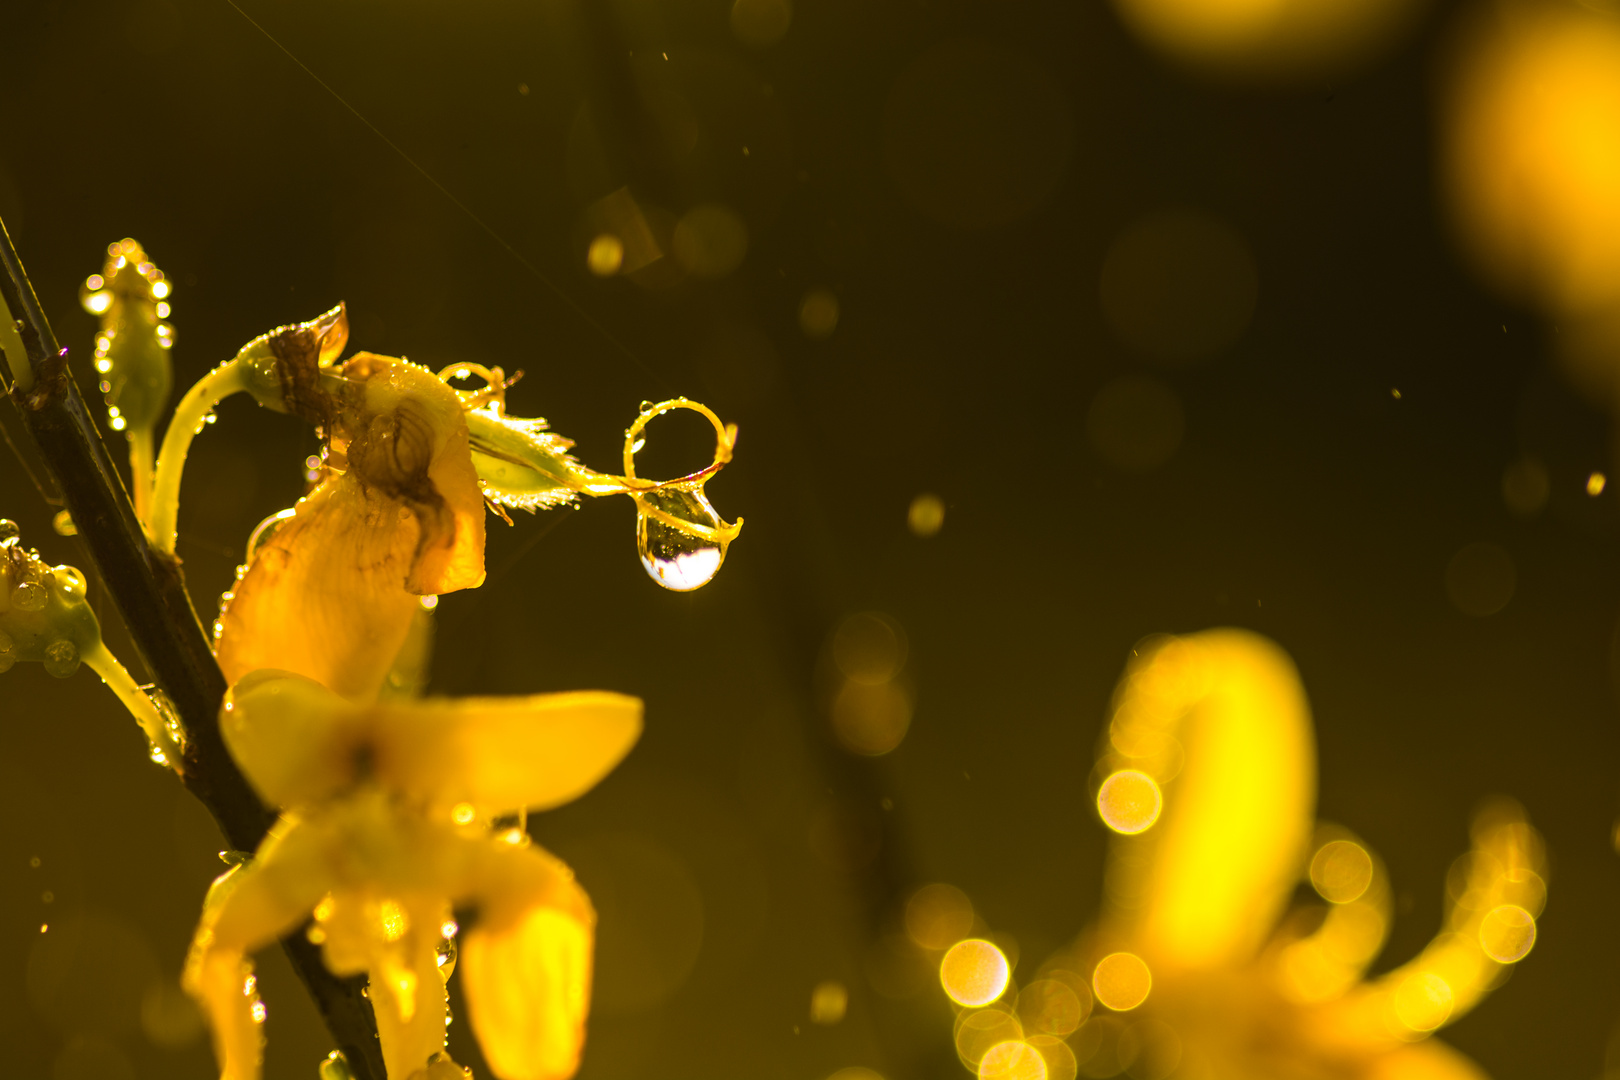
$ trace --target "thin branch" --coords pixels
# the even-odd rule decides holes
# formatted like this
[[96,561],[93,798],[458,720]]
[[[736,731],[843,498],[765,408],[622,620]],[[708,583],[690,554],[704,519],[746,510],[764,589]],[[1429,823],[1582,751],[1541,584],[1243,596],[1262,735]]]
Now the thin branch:
[[[0,221],[0,292],[11,311],[20,315],[17,328],[27,358],[7,355],[16,382],[11,395],[21,408],[27,433],[37,446],[131,636],[157,682],[174,705],[185,731],[185,754],[175,767],[187,789],[207,807],[233,848],[253,852],[276,817],[252,791],[222,742],[217,713],[227,686],[184,584],[177,560],[157,553],[146,540],[125,488],[67,367],[67,352],[58,345],[4,225]],[[372,1008],[362,994],[363,978],[338,979],[325,968],[318,949],[299,930],[281,942],[358,1080],[385,1080]]]

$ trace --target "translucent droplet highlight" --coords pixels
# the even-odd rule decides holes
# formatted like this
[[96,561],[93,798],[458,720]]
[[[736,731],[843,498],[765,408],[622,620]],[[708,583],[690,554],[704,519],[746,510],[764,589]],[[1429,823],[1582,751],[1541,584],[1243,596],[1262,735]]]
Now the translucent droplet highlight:
[[714,578],[723,561],[725,545],[717,539],[684,530],[670,520],[694,525],[708,533],[721,527],[721,519],[701,491],[667,488],[638,495],[637,547],[643,566],[655,582],[673,591],[690,591],[700,588]]

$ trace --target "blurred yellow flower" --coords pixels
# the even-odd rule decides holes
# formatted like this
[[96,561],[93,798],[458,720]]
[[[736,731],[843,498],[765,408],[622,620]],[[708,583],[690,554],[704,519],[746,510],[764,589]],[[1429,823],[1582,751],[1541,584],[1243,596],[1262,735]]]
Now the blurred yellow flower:
[[[574,799],[599,781],[630,750],[642,727],[639,699],[605,692],[356,705],[300,674],[261,670],[237,684],[226,699],[221,722],[227,745],[262,798],[287,810],[252,861],[221,877],[210,892],[185,970],[184,985],[209,1013],[224,1080],[256,1080],[261,1070],[263,1015],[247,955],[315,916],[310,933],[334,974],[367,974],[389,1077],[403,1080],[424,1069],[445,1047],[447,964],[441,966],[446,942],[457,937],[471,1023],[491,1069],[502,1080],[559,1080],[577,1069],[589,997],[594,913],[569,869],[514,830],[495,835],[492,819],[521,810],[547,808]],[[471,908],[475,921],[460,929],[451,913]]]
[[[1358,838],[1342,828],[1313,824],[1316,764],[1309,710],[1295,667],[1277,645],[1242,630],[1218,630],[1141,645],[1119,687],[1093,781],[1101,817],[1115,831],[1106,880],[1107,906],[1101,923],[1043,965],[1037,979],[1083,984],[1103,1007],[1069,1038],[1081,1076],[1109,1076],[1129,1068],[1133,1076],[1450,1080],[1483,1076],[1468,1060],[1427,1037],[1468,1010],[1531,949],[1545,894],[1542,842],[1514,804],[1494,804],[1475,817],[1472,852],[1451,867],[1443,931],[1414,960],[1369,981],[1362,975],[1383,947],[1391,915],[1390,889],[1380,861]],[[1290,897],[1303,876],[1326,903],[1289,911]],[[1118,799],[1119,777],[1129,781],[1131,798]],[[1162,810],[1137,812],[1162,795]]]

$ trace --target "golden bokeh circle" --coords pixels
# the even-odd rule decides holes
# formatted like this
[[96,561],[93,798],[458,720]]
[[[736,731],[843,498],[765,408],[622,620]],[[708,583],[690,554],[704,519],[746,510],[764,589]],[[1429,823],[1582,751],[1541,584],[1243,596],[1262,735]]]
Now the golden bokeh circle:
[[1152,974],[1144,960],[1134,954],[1126,952],[1117,952],[1104,957],[1095,967],[1092,983],[1096,1000],[1113,1011],[1122,1012],[1137,1008],[1148,998],[1152,985]]
[[1006,957],[996,945],[983,939],[966,939],[955,944],[947,951],[940,964],[941,984],[948,996],[959,1004],[970,1007],[979,1007],[997,1000],[1006,990],[1010,981],[1011,969]]
[[1128,835],[1140,834],[1158,821],[1163,808],[1163,797],[1157,782],[1140,770],[1120,770],[1105,778],[1099,789],[1097,799],[1098,812],[1105,824],[1115,832]]

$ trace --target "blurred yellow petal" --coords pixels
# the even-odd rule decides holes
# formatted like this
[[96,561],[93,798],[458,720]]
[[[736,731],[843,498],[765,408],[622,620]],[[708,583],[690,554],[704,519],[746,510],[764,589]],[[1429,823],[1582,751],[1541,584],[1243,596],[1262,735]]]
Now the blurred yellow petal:
[[282,807],[312,804],[354,785],[359,765],[352,748],[358,743],[361,711],[312,678],[278,670],[259,670],[246,675],[228,691],[220,713],[221,732],[227,747],[259,795],[269,804]]
[[182,986],[202,1006],[209,1019],[222,1080],[256,1080],[261,1075],[263,1043],[261,1026],[264,1015],[247,955],[297,926],[329,887],[332,835],[321,827],[306,827],[295,818],[283,818],[261,845],[257,859],[223,876],[211,890],[182,975]]
[[1403,1047],[1389,1054],[1374,1058],[1363,1076],[1364,1080],[1490,1080],[1470,1059],[1436,1040],[1427,1040],[1419,1044]]
[[424,699],[359,707],[310,679],[282,671],[257,671],[240,680],[228,693],[220,718],[226,744],[259,794],[276,806],[306,805],[331,798],[366,778],[439,812],[465,805],[484,816],[524,809],[547,809],[579,797],[616,766],[634,744],[641,732],[642,702],[636,698],[600,690],[503,698]]
[[1300,873],[1312,829],[1316,763],[1310,715],[1297,672],[1287,654],[1265,638],[1241,630],[1216,630],[1167,642],[1134,667],[1119,709],[1159,715],[1185,746],[1185,768],[1165,790],[1163,817],[1139,839],[1120,842],[1152,845],[1144,903],[1138,915],[1137,945],[1154,966],[1208,968],[1239,963],[1252,956],[1269,934]]
[[564,865],[534,848],[492,848],[478,879],[484,896],[478,923],[465,934],[461,950],[460,970],[473,1029],[492,1071],[502,1080],[565,1080],[577,1070],[583,1045],[590,994],[594,916],[586,897]]
[[595,785],[622,760],[641,734],[642,702],[635,697],[603,691],[583,691],[522,697],[439,699],[377,707],[378,749],[376,765],[380,781],[442,809],[467,804],[487,815],[526,809],[546,809],[571,801]]
[[423,1067],[429,1059],[444,1050],[447,995],[445,980],[438,974],[435,949],[436,939],[420,930],[429,929],[436,934],[437,920],[433,920],[430,928],[419,927],[407,939],[403,962],[392,963],[371,971],[368,986],[389,1076],[405,1076]]

